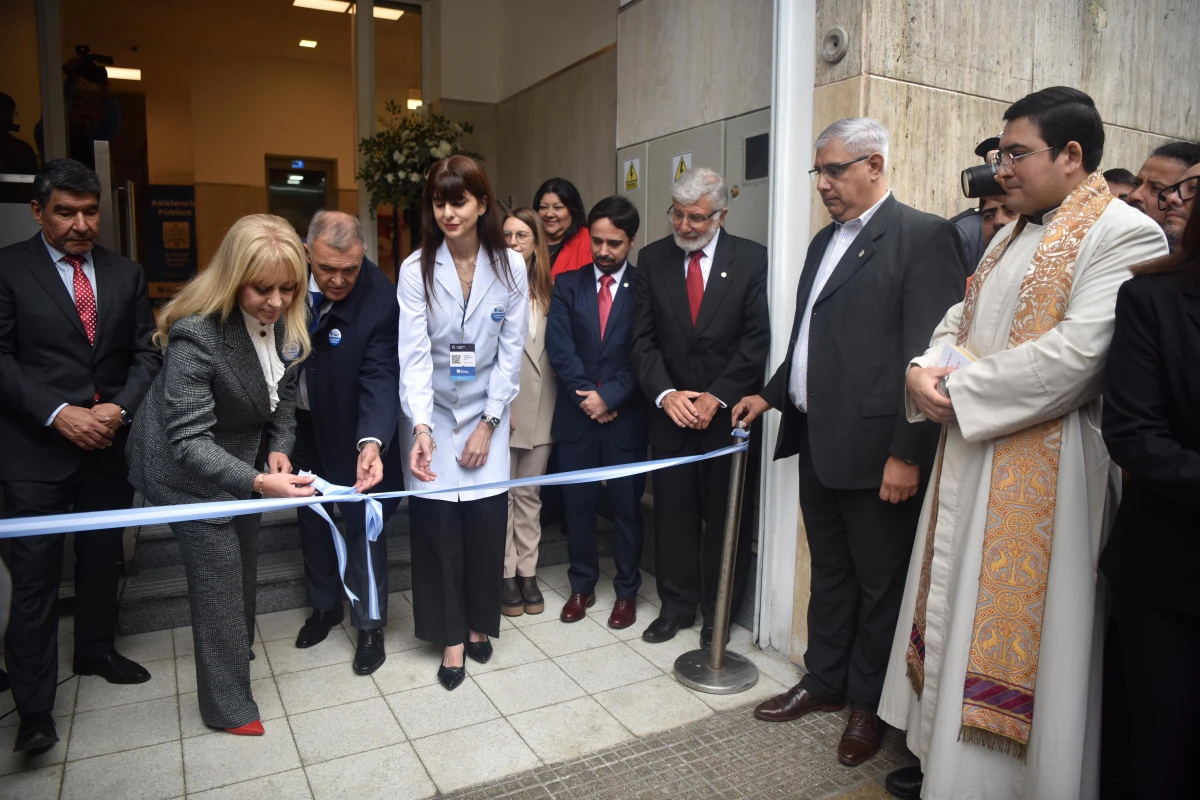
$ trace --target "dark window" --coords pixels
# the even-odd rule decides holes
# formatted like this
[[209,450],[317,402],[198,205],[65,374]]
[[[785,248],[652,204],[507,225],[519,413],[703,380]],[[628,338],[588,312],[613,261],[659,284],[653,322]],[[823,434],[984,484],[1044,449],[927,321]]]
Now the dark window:
[[744,172],[744,180],[754,180],[768,177],[769,151],[769,132],[745,138],[744,153],[745,157]]

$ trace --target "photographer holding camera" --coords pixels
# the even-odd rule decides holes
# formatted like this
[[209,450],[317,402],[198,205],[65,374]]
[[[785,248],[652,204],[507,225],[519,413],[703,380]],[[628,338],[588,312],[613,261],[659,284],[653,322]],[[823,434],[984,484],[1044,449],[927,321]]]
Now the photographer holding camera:
[[964,196],[971,198],[979,198],[979,205],[950,219],[958,231],[969,276],[973,275],[977,266],[991,241],[1000,229],[1017,219],[1018,215],[1011,211],[1005,203],[1006,192],[995,179],[996,170],[990,163],[991,154],[999,148],[999,137],[991,137],[979,143],[975,150],[976,154],[984,159],[984,164],[962,170],[961,179]]
[[[106,65],[112,65],[113,57],[92,53],[88,45],[76,45],[76,55],[63,68],[64,77],[63,92],[68,124],[68,156],[95,170],[94,141],[111,141],[119,133],[121,125],[120,109],[112,95]],[[99,118],[94,116],[94,103],[89,103],[81,91],[96,90],[102,94]],[[43,123],[40,119],[34,130],[35,139],[41,159],[46,159],[43,135]]]

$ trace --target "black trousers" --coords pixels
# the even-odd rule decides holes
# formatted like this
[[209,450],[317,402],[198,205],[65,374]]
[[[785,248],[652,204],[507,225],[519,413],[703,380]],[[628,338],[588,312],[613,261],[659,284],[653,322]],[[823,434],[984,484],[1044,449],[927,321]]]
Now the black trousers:
[[[641,585],[640,565],[644,534],[641,501],[645,488],[644,474],[606,481],[605,485],[616,530],[613,542],[613,553],[616,572],[614,586],[618,599],[634,599]],[[568,528],[570,563],[568,571],[572,592],[593,594],[600,574],[595,534],[597,512],[602,488],[600,482],[565,485],[563,491],[565,514]],[[575,442],[558,442],[560,468],[565,471],[623,465],[645,461],[645,449],[627,450],[617,447],[604,430],[590,430]]]
[[[11,616],[5,640],[5,660],[15,704],[21,716],[53,710],[58,674],[58,620],[55,611],[61,580],[65,534],[11,538],[9,565],[13,583]],[[100,657],[113,649],[117,611],[117,598],[123,529],[82,532],[74,536],[76,613],[74,619],[75,659]],[[93,460],[87,456],[75,474],[61,483],[7,481],[4,485],[5,517],[14,518],[73,512],[100,511],[129,508],[134,491],[124,476],[93,466]]]
[[500,606],[507,527],[508,499],[507,492],[477,500],[456,502],[418,497],[409,498],[415,631],[417,638],[443,646],[452,646],[465,643],[469,629],[494,637],[499,637]]
[[[694,625],[697,606],[705,624],[713,624],[725,527],[732,457],[728,456],[656,471],[653,478],[655,534],[655,573],[661,605],[660,616],[674,621],[682,627]],[[737,610],[745,588],[754,525],[759,454],[759,435],[757,425],[751,436],[751,446],[748,453],[730,609]],[[704,452],[696,435],[690,432],[688,442],[682,450],[674,452],[651,448],[654,460]]]
[[1200,661],[1200,619],[1151,605],[1134,596],[1113,590],[1113,607],[1127,692],[1128,712],[1130,721],[1126,769],[1128,774],[1127,797],[1151,799],[1193,797],[1196,793],[1193,759],[1200,750],[1200,730],[1195,723],[1200,715],[1200,686],[1197,682],[1197,665]]
[[853,709],[875,711],[881,695],[928,474],[923,468],[918,493],[908,500],[894,505],[879,498],[879,489],[835,490],[822,485],[815,472],[806,428],[801,428],[799,457],[799,499],[811,556],[811,597],[807,616],[809,641],[805,656],[806,673],[800,684],[817,698],[844,702]]
[[[388,568],[386,538],[382,535],[373,543],[366,543],[364,502],[337,504],[344,524],[343,534],[346,541],[346,586],[363,602],[351,604],[351,622],[358,630],[382,630],[387,622]],[[308,506],[297,510],[297,517],[305,568],[308,602],[314,611],[332,611],[341,603],[345,595],[338,569],[338,561],[328,524]],[[295,471],[306,470],[325,477],[322,461],[317,446],[311,412],[296,409],[296,440],[291,458]],[[369,586],[366,550],[371,549],[371,564],[375,578],[377,602],[381,619],[371,620],[368,613]],[[397,499],[382,501],[384,523],[388,520],[398,503]]]

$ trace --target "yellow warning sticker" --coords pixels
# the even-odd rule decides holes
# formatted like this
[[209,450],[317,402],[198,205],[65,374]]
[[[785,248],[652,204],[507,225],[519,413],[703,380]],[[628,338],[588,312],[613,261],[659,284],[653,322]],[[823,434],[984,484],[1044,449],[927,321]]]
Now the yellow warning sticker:
[[676,181],[687,171],[691,169],[692,165],[692,152],[686,152],[672,156],[672,182]]
[[640,170],[640,158],[634,158],[623,161],[624,187],[624,192],[633,192],[640,190],[640,182],[639,178]]

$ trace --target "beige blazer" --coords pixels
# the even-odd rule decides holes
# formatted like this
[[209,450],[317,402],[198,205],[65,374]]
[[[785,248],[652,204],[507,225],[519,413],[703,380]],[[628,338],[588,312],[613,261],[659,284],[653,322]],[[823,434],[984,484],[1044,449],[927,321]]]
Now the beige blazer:
[[509,445],[514,448],[527,449],[554,442],[550,432],[557,394],[557,381],[550,365],[545,343],[547,316],[534,310],[531,305],[528,331],[520,370],[520,388],[517,398],[511,403],[510,412],[515,427],[510,436]]

